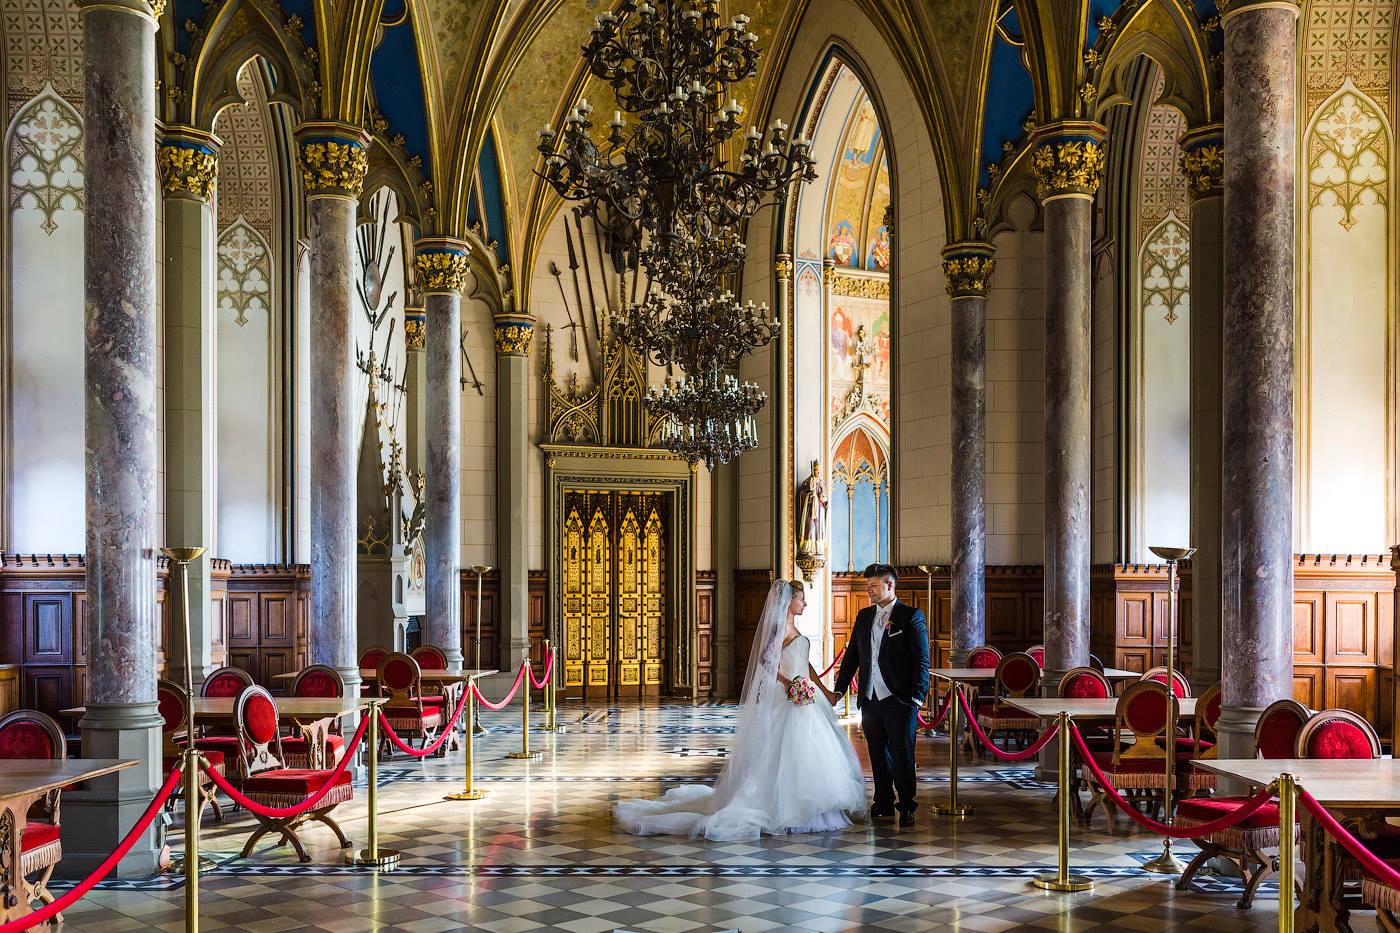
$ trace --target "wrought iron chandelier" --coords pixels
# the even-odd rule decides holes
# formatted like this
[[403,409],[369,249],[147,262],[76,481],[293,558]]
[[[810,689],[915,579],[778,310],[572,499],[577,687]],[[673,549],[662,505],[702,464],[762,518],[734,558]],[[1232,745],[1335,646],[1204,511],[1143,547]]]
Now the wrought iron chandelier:
[[[609,231],[615,263],[631,252],[658,288],[613,319],[613,330],[623,342],[659,365],[679,366],[688,376],[647,394],[648,411],[667,420],[662,439],[668,448],[692,461],[725,462],[758,444],[753,417],[767,399],[753,384],[740,385],[729,373],[743,356],[767,345],[779,327],[764,305],[742,304],[723,285],[742,269],[745,253],[738,226],[770,201],[783,202],[793,185],[816,179],[809,141],[776,119],[765,134],[752,127],[744,134],[736,165],[721,154],[742,127],[743,108],[732,97],[724,104],[729,85],[756,75],[759,51],[745,15],[721,25],[717,0],[624,0],[615,10],[599,14],[582,53],[592,75],[612,86],[619,104],[601,146],[593,137],[592,107],[584,100],[567,117],[561,135],[547,125],[539,134],[543,176],[563,199],[577,201]],[[623,111],[636,118],[633,126],[623,119]]]

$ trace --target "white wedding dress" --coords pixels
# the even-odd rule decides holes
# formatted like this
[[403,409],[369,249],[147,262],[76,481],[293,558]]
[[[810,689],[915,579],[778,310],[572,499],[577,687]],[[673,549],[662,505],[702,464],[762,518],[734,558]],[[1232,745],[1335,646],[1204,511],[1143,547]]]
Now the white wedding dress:
[[[714,787],[691,784],[673,788],[659,799],[626,799],[615,804],[614,815],[622,830],[637,835],[664,834],[702,837],[717,841],[755,840],[762,834],[808,833],[844,829],[867,812],[865,777],[854,751],[830,704],[819,691],[813,703],[798,707],[787,698],[785,689],[760,666],[753,674],[773,678],[772,689],[759,690],[752,706],[746,703],[736,735],[734,752]],[[778,666],[785,677],[808,676],[809,641],[800,635],[778,651]]]

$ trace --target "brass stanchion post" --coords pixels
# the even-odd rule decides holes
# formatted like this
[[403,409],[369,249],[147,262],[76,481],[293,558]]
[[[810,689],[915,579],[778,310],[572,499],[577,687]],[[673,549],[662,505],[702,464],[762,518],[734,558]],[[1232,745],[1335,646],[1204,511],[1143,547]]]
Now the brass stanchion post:
[[1280,837],[1279,844],[1279,866],[1278,877],[1279,901],[1278,930],[1282,933],[1293,933],[1295,917],[1294,900],[1294,840],[1296,789],[1296,781],[1292,773],[1282,773],[1278,780],[1279,820]]
[[[1167,562],[1169,578],[1168,583],[1169,604],[1166,685],[1168,697],[1168,713],[1164,735],[1165,773],[1163,818],[1169,825],[1173,820],[1173,794],[1175,782],[1176,730],[1178,706],[1174,685],[1175,675],[1175,637],[1177,625],[1177,565],[1179,561],[1190,557],[1196,549],[1188,547],[1181,548],[1156,546],[1149,549]],[[1157,873],[1180,874],[1186,867],[1171,851],[1171,836],[1163,836],[1163,851],[1157,857],[1143,864],[1143,870]]]
[[543,731],[556,734],[565,732],[566,728],[557,721],[557,689],[558,661],[557,654],[552,650],[552,640],[545,640],[546,653],[550,660],[550,668],[545,692],[546,710],[546,723]]
[[398,851],[379,848],[377,836],[377,792],[380,700],[376,699],[368,703],[366,715],[371,716],[367,737],[369,746],[368,789],[368,847],[354,850],[345,855],[346,863],[386,871],[397,868],[401,857]]
[[[185,896],[185,928],[188,933],[197,933],[199,926],[199,880],[200,864],[199,841],[199,820],[202,807],[199,777],[199,755],[192,743],[186,747],[182,758],[185,770],[185,849],[184,856]],[[191,710],[190,719],[194,718]]]
[[951,681],[950,692],[949,733],[950,741],[949,760],[950,794],[948,802],[944,804],[935,803],[933,809],[936,814],[956,819],[964,818],[972,814],[973,808],[967,805],[959,805],[958,800],[958,746],[960,742],[960,706],[959,699],[961,684],[956,681]]
[[538,751],[532,752],[529,747],[530,721],[530,706],[531,678],[530,663],[527,659],[522,662],[524,673],[522,680],[522,717],[523,721],[522,734],[522,746],[520,751],[509,753],[508,758],[518,760],[535,760],[540,758],[542,753]]
[[[483,799],[488,793],[484,790],[474,789],[474,737],[473,730],[469,728],[465,732],[465,773],[463,790],[445,795],[445,800],[469,801]],[[474,682],[468,682],[467,689],[471,692],[468,701],[471,708],[468,712],[474,712],[477,701],[474,688]]]
[[[481,650],[482,597],[482,583],[484,574],[492,569],[489,565],[473,565],[470,569],[476,574],[476,614],[474,660],[474,669],[481,670],[480,654]],[[474,712],[470,728],[478,735],[488,734],[490,730],[481,725],[479,719],[479,707],[474,706]]]
[[1069,849],[1071,818],[1070,795],[1071,747],[1070,722],[1068,712],[1062,710],[1058,716],[1058,768],[1057,870],[1055,874],[1040,875],[1032,881],[1035,886],[1044,890],[1060,892],[1079,892],[1092,890],[1093,882],[1088,877],[1069,874]]

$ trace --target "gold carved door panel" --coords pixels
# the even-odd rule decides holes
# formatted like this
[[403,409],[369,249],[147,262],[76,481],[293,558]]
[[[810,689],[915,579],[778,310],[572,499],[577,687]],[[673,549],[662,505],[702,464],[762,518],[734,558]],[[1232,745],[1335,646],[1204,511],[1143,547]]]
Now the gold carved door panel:
[[668,516],[667,501],[663,494],[569,490],[565,496],[562,566],[565,688],[570,694],[603,697],[636,697],[659,694],[664,682]]

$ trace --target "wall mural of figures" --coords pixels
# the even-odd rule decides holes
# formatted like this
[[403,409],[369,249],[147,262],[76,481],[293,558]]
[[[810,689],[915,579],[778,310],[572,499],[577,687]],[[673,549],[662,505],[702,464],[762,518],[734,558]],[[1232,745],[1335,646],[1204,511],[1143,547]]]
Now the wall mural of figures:
[[832,295],[829,324],[830,342],[830,407],[832,427],[837,428],[847,417],[867,407],[887,431],[890,420],[891,333],[888,300]]

